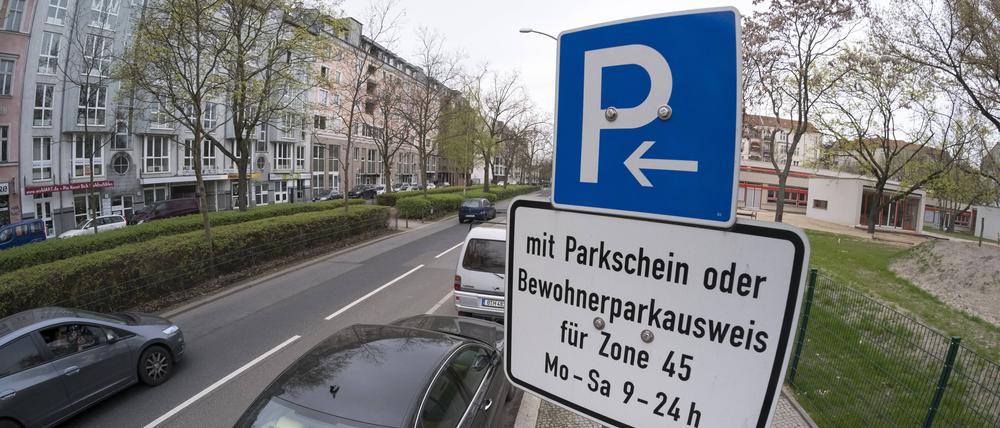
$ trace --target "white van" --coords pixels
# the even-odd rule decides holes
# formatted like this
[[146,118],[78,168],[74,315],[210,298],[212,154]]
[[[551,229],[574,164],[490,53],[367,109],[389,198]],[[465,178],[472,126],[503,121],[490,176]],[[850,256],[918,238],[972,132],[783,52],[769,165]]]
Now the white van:
[[470,230],[463,244],[458,262],[454,283],[455,306],[458,312],[496,318],[502,318],[504,314],[505,299],[504,295],[505,285],[505,249],[506,229],[494,227],[478,227]]

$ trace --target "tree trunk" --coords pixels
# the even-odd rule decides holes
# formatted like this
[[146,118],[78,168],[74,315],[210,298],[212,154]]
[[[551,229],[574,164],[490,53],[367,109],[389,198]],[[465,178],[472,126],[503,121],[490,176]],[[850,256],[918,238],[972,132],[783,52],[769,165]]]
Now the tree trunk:
[[390,165],[390,158],[386,155],[383,159],[383,173],[385,178],[384,181],[385,188],[385,192],[388,193],[392,192],[391,174]]
[[876,230],[876,223],[881,207],[881,200],[884,193],[884,183],[878,183],[876,187],[872,202],[869,206],[868,218],[867,233],[871,235],[873,238]]
[[249,149],[249,145],[245,141],[238,141],[237,144],[241,149],[239,159],[237,162],[238,172],[238,191],[237,206],[240,211],[247,211],[248,207],[249,185]]
[[783,222],[784,209],[787,178],[787,175],[779,172],[778,177],[778,186],[776,202],[775,218],[774,221],[779,223]]
[[89,154],[89,163],[90,167],[89,182],[90,185],[88,191],[87,202],[90,206],[91,216],[94,232],[95,235],[99,232],[97,219],[98,215],[97,211],[97,207],[100,203],[99,199],[96,204],[93,197],[94,195],[94,153],[97,149],[96,145],[92,147]]
[[490,167],[491,165],[488,156],[484,156],[484,184],[483,189],[484,193],[488,193],[490,189]]
[[196,196],[198,197],[205,238],[211,249],[212,242],[211,227],[208,215],[207,199],[204,185],[202,165],[203,161],[201,152],[202,146],[202,136],[197,131],[191,147],[193,165],[196,177]]

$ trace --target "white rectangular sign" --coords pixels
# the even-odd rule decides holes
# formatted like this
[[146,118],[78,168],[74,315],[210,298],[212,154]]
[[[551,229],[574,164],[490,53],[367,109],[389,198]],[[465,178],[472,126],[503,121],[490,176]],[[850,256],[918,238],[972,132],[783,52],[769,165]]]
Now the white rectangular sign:
[[0,195],[5,195],[9,194],[9,184],[5,182],[0,182]]
[[621,217],[556,210],[547,202],[519,199],[510,208],[508,231],[506,335],[506,372],[512,383],[602,423],[620,426],[653,427],[768,427],[786,367],[803,290],[803,270],[808,259],[808,244],[803,234],[793,227],[777,224],[738,222],[732,229],[722,230]]

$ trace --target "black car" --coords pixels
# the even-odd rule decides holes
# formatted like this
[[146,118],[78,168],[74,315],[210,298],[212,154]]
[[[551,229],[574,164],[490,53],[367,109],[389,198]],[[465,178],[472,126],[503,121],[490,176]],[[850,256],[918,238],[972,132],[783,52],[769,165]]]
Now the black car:
[[185,348],[182,331],[167,319],[151,315],[131,312],[108,315],[81,310],[47,307],[22,312],[0,319],[0,427],[45,427],[55,425],[88,407],[138,382],[154,386],[165,382],[173,372],[174,364],[180,360]]
[[482,198],[468,198],[463,201],[460,207],[458,218],[460,223],[475,221],[477,220],[482,221],[493,219],[496,217],[496,208],[488,199]]
[[343,194],[338,190],[333,190],[328,193],[319,196],[313,199],[315,201],[319,201],[336,200],[343,199]]
[[354,199],[371,199],[375,198],[377,191],[374,186],[366,185],[358,185],[351,189],[348,193],[348,197]]
[[504,374],[502,358],[503,326],[489,321],[460,317],[421,315],[400,320],[388,325],[355,325],[345,328],[319,343],[279,375],[254,401],[237,423],[237,427],[307,426],[314,427],[495,427],[504,425],[506,403],[513,397],[513,391]]

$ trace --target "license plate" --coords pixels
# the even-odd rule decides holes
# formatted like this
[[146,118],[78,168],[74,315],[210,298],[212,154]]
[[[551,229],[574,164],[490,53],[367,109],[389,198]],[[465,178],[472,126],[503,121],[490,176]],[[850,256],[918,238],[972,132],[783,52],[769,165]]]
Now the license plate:
[[482,299],[482,306],[486,307],[497,308],[504,308],[504,301],[500,300],[484,299]]
[[476,216],[473,214],[467,214],[469,215],[465,215],[465,217],[469,218],[474,217]]

